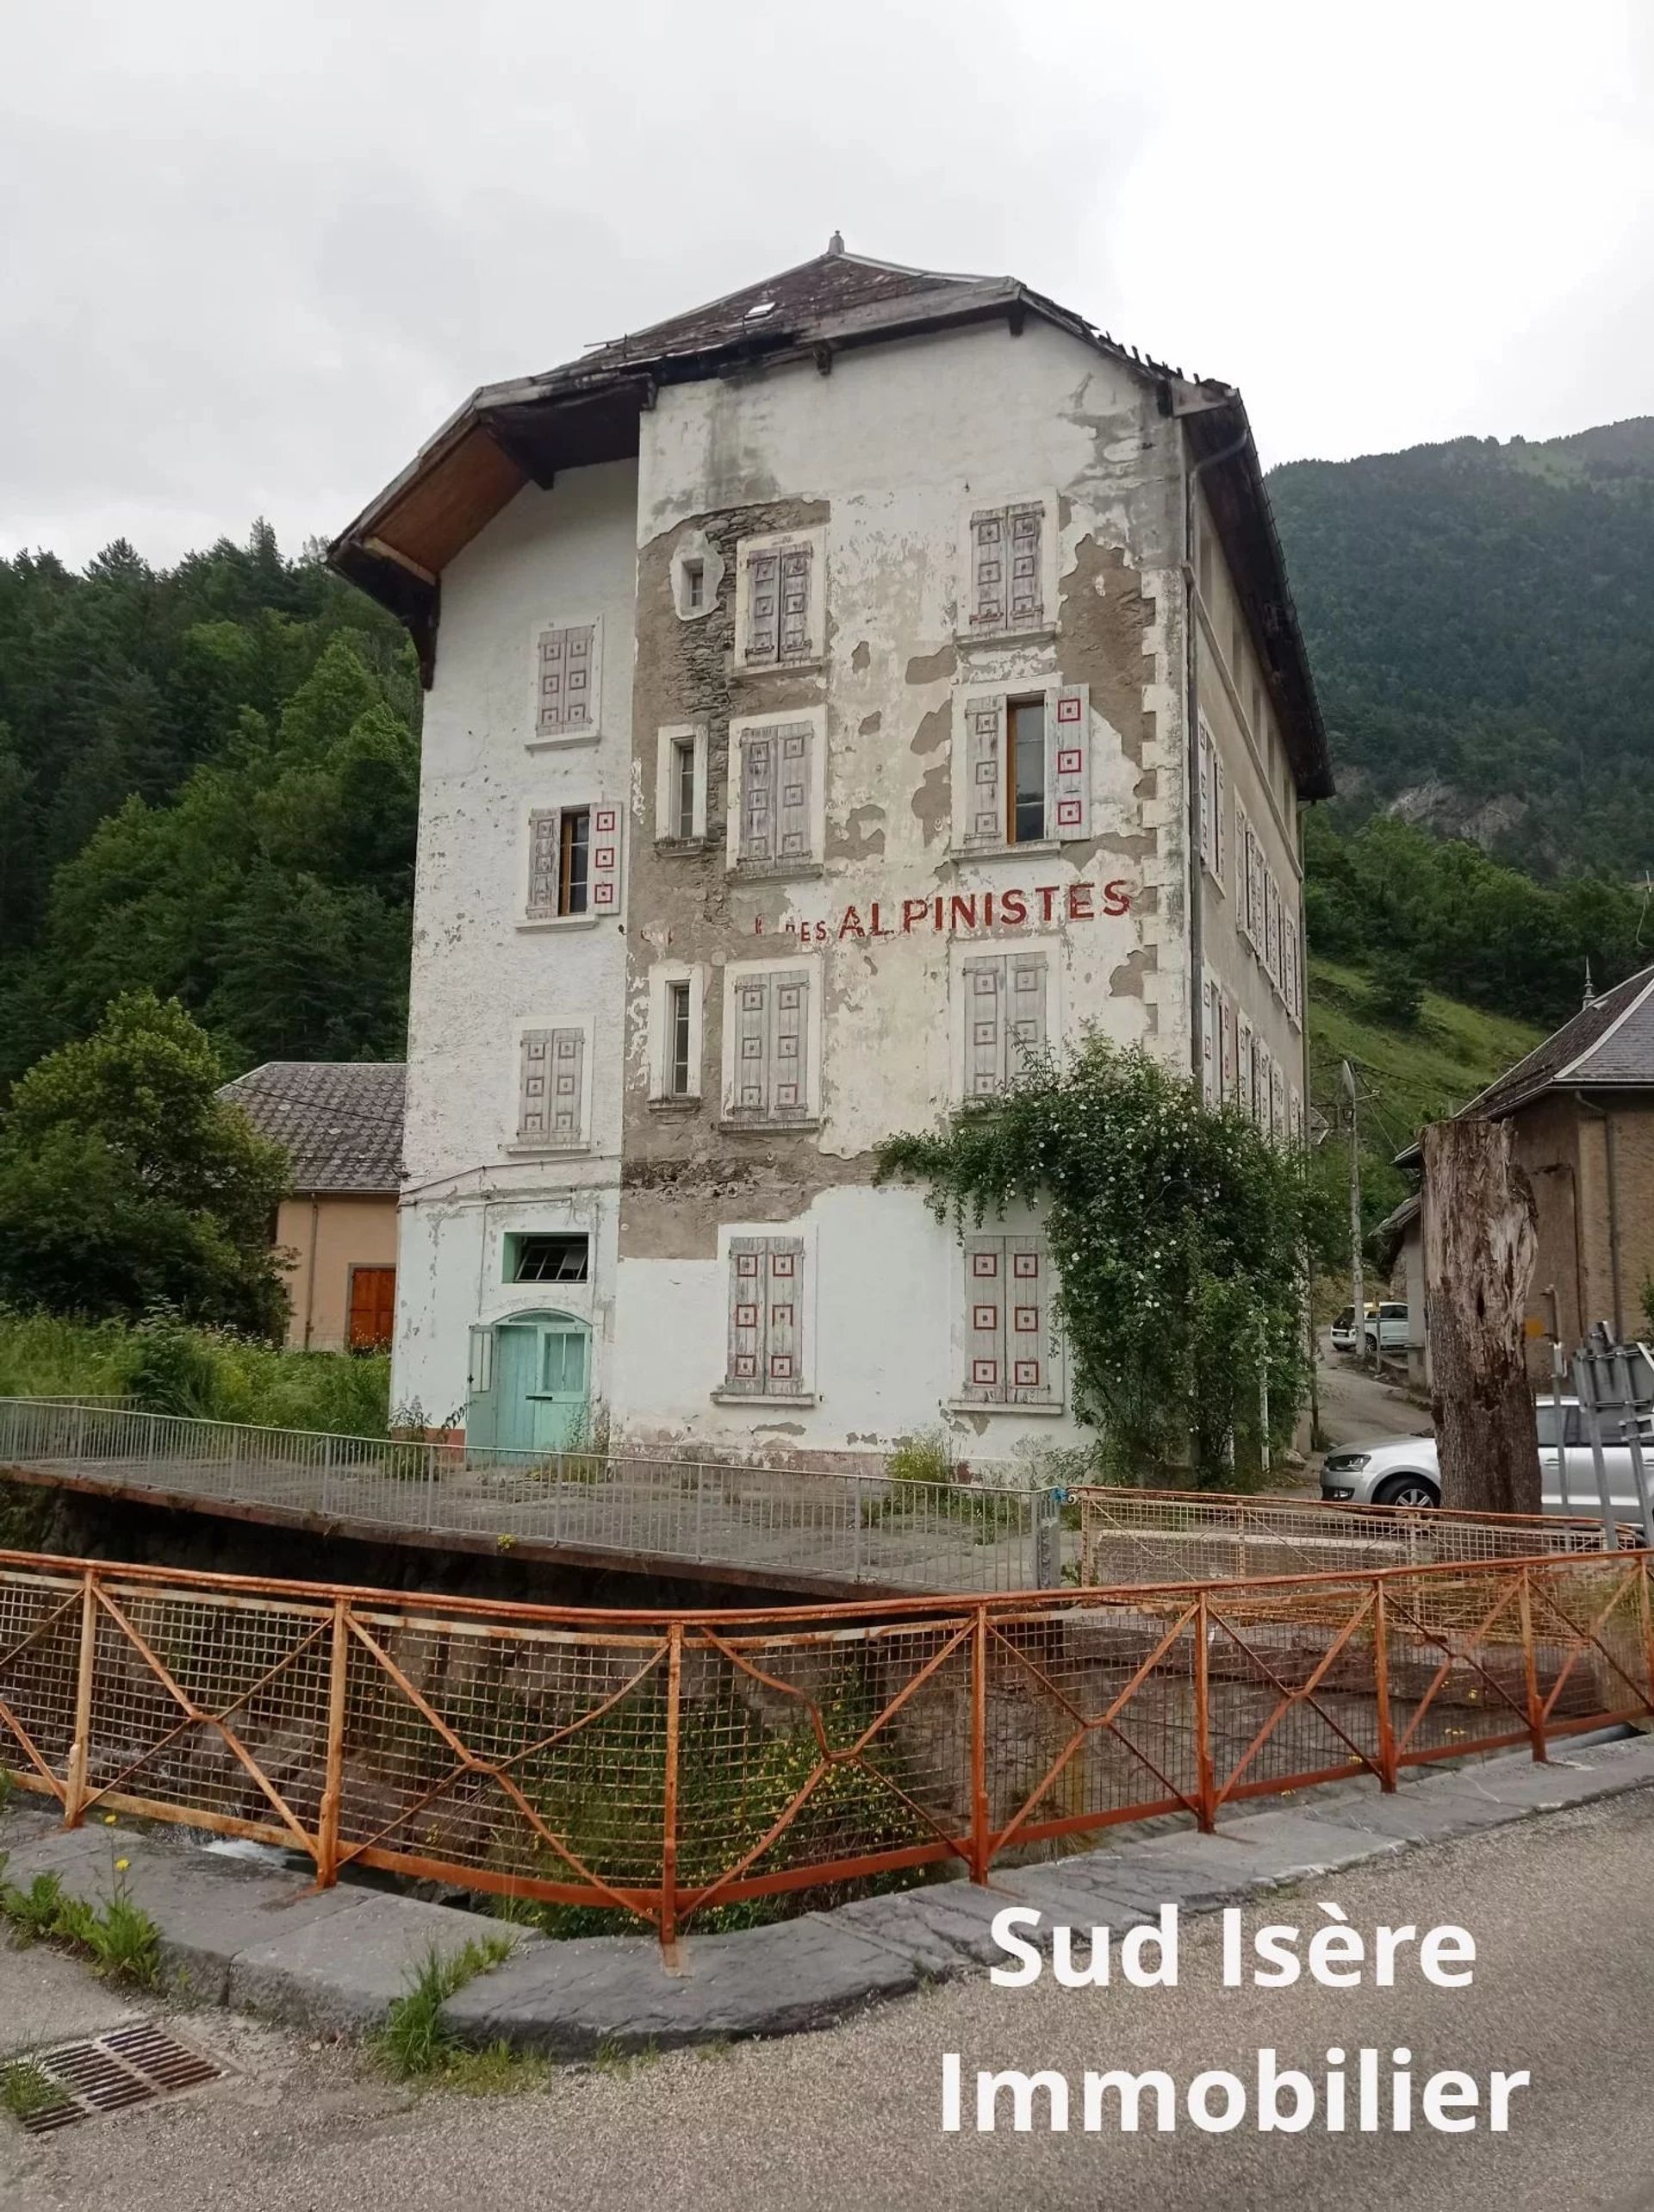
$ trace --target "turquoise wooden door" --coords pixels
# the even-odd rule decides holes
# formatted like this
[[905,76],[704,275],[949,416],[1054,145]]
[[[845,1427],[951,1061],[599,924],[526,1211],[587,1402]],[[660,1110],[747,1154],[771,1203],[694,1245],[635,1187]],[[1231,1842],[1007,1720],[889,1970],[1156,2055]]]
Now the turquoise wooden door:
[[495,1326],[496,1442],[501,1448],[548,1451],[566,1449],[583,1436],[588,1386],[588,1332],[583,1322],[565,1314],[519,1316]]

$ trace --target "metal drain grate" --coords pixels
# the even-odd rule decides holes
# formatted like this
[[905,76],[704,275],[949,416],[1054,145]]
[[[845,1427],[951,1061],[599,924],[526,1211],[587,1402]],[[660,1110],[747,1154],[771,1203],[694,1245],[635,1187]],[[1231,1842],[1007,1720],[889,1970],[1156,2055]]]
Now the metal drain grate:
[[87,2118],[126,2109],[221,2078],[224,2069],[196,2053],[152,2023],[142,2023],[16,2059],[11,2063],[40,2077],[42,2101],[32,2110],[19,2114],[23,2128],[32,2134],[47,2134]]

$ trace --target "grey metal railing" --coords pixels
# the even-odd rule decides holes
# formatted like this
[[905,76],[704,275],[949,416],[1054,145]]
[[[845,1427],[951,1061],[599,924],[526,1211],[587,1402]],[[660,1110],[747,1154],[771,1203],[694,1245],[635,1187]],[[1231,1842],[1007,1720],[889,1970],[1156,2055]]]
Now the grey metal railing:
[[519,1545],[667,1568],[733,1569],[780,1586],[855,1586],[895,1591],[997,1592],[1058,1586],[1063,1575],[1060,1499],[1050,1488],[893,1480],[887,1474],[818,1474],[597,1450],[537,1453],[265,1428],[46,1400],[0,1399],[0,1471],[9,1467],[127,1493],[154,1492],[283,1524],[326,1525],[342,1533],[488,1542],[504,1552]]

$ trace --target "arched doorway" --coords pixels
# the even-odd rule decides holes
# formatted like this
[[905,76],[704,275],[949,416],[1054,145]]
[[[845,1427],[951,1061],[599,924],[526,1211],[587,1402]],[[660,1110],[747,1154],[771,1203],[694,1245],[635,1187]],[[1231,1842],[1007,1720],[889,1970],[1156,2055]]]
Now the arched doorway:
[[579,1442],[584,1434],[590,1383],[589,1328],[576,1316],[550,1311],[513,1315],[491,1325],[473,1329],[467,1424],[468,1442],[504,1449],[560,1450]]

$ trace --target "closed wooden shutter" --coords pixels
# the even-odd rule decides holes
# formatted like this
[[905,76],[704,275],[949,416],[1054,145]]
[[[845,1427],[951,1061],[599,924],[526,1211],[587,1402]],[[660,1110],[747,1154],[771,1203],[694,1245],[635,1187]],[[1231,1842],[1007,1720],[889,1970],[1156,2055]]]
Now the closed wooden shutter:
[[1006,570],[1006,521],[1003,511],[982,511],[973,515],[971,527],[972,560],[970,626],[974,629],[1005,627],[1008,602]]
[[1049,751],[1051,771],[1048,801],[1049,818],[1060,839],[1082,838],[1090,833],[1089,693],[1086,686],[1057,691],[1053,702],[1054,742]]
[[576,1145],[583,1140],[583,1070],[585,1037],[582,1029],[560,1027],[551,1031],[551,1084],[550,1142],[555,1145]]
[[780,595],[780,555],[776,550],[756,551],[748,557],[748,621],[743,658],[750,664],[774,664],[779,653]]
[[1005,1343],[1005,1239],[1002,1237],[979,1237],[967,1239],[964,1249],[966,1312],[964,1397],[969,1399],[1004,1403],[1006,1396]]
[[1004,1241],[1008,1269],[1006,1326],[1009,1395],[1011,1402],[1049,1402],[1059,1394],[1059,1361],[1053,1306],[1053,1271],[1043,1238],[1009,1237]]
[[600,804],[593,807],[591,816],[590,895],[593,911],[616,912],[619,907],[620,811],[615,807]]
[[965,1094],[968,1099],[996,1096],[1003,1090],[1006,1063],[1005,996],[1005,962],[1003,956],[986,956],[965,961],[961,972],[965,999]]
[[774,731],[749,732],[742,739],[739,859],[745,864],[768,864],[775,858],[776,738]]
[[799,1238],[773,1237],[768,1240],[768,1270],[765,1355],[766,1386],[769,1394],[781,1396],[800,1394],[804,1391],[802,1310],[804,1243]]
[[798,1396],[807,1393],[804,1363],[804,1243],[800,1237],[733,1237],[730,1246],[728,1357],[724,1388],[732,1394],[755,1396]]
[[811,852],[811,802],[812,726],[808,720],[780,725],[774,733],[777,759],[774,818],[776,857],[782,861],[810,858]]
[[784,663],[812,657],[814,648],[811,615],[812,584],[812,547],[807,543],[784,549],[780,557],[780,604],[778,657]]
[[739,977],[733,990],[735,1019],[733,1096],[730,1106],[732,1114],[762,1118],[768,1112],[770,1091],[770,1014],[772,975]]
[[519,1142],[546,1143],[550,1130],[550,1082],[552,1031],[536,1030],[525,1032],[520,1048],[518,1136]]
[[536,809],[530,813],[530,857],[527,917],[532,919],[555,917],[558,911],[559,854],[559,809]]
[[971,699],[966,706],[966,825],[962,843],[967,846],[1001,846],[1006,842],[1003,767],[1005,756],[1006,705],[1004,696]]
[[729,1345],[725,1388],[732,1393],[760,1395],[764,1388],[763,1356],[768,1280],[768,1248],[764,1238],[737,1237],[731,1239],[729,1293]]
[[807,1059],[809,979],[807,971],[777,974],[771,978],[772,1027],[769,1058],[771,1112],[776,1119],[804,1117],[808,1112]]
[[1008,509],[1006,526],[1009,551],[1009,624],[1014,630],[1038,626],[1043,620],[1042,586],[1042,505],[1023,504]]
[[1047,1003],[1047,961],[1044,954],[1014,954],[1005,956],[1007,971],[1005,1072],[1008,1078],[1017,1075],[1027,1063],[1029,1056],[1043,1049],[1048,1042]]
[[537,733],[543,738],[592,729],[595,720],[594,625],[547,630],[538,640],[539,679]]

